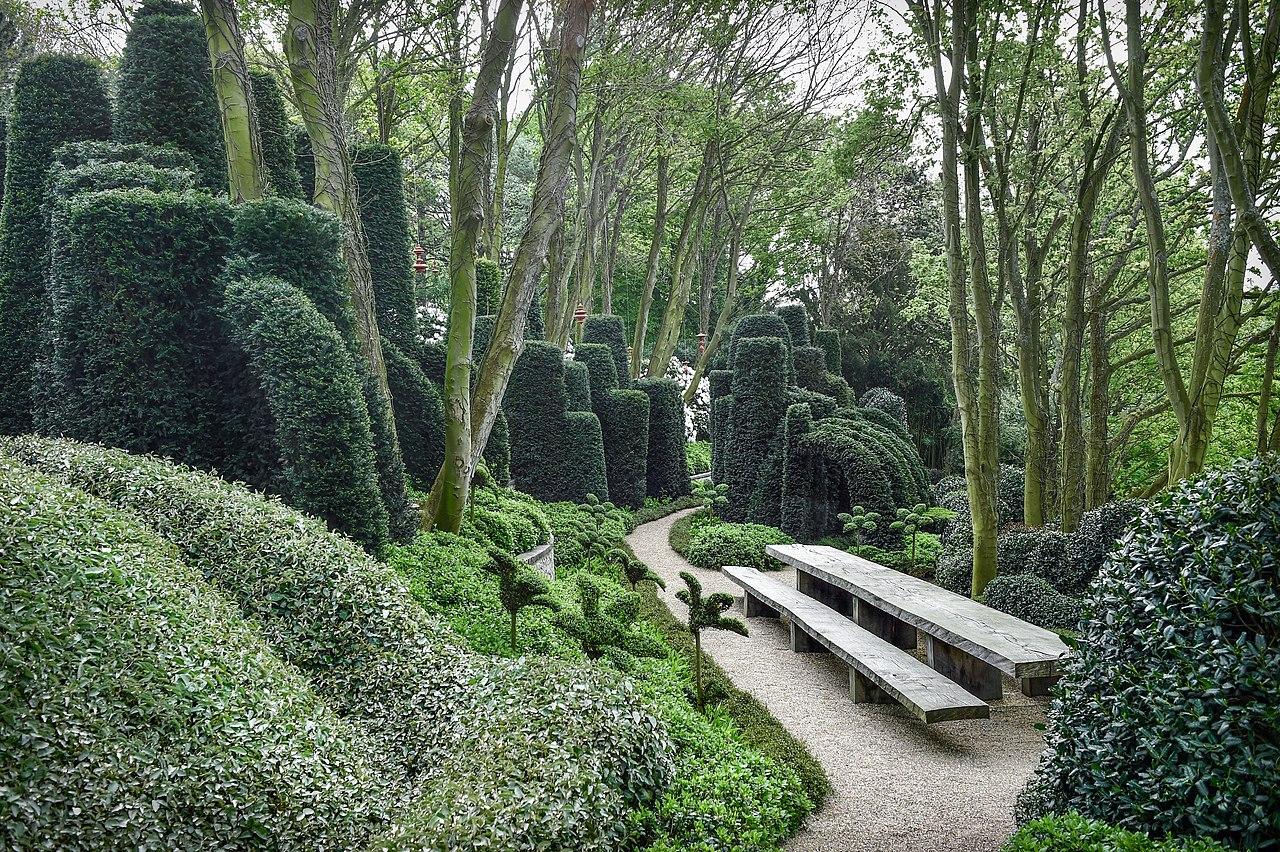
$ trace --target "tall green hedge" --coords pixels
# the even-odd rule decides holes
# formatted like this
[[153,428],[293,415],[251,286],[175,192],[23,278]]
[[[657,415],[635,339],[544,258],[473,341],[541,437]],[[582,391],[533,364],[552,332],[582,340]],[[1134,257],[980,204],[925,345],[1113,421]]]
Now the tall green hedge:
[[756,492],[764,470],[777,446],[775,436],[786,410],[786,371],[784,365],[789,355],[786,343],[778,337],[742,338],[735,343],[731,406],[728,415],[727,434],[722,465],[723,480],[728,486],[729,503],[725,513],[731,521],[755,521],[772,515],[776,510],[762,505]]
[[301,184],[303,201],[310,203],[314,200],[315,186],[315,172],[314,157],[309,136],[305,128],[295,127],[293,134],[293,148],[295,161]]
[[778,308],[777,313],[787,325],[793,348],[810,346],[811,338],[809,317],[806,308],[799,304],[790,304]]
[[64,396],[48,423],[56,432],[136,451],[160,453],[201,466],[217,466],[223,451],[221,390],[217,370],[222,358],[222,332],[217,318],[218,280],[232,228],[229,203],[206,195],[121,189],[79,195],[63,201],[53,265],[59,292],[56,316],[57,339],[51,365]]
[[233,335],[248,354],[253,374],[261,385],[271,413],[285,473],[287,498],[293,506],[322,518],[376,554],[388,543],[388,514],[380,493],[373,435],[362,386],[346,342],[301,290],[275,278],[244,278],[226,285],[225,310]]
[[76,489],[52,481],[0,452],[0,546],[6,569],[0,573],[0,654],[6,665],[5,693],[0,733],[7,812],[0,824],[0,845],[7,849],[273,848],[283,850],[363,847],[387,817],[388,799],[382,768],[372,763],[359,728],[335,715],[298,671],[280,661],[261,631],[145,522]]
[[225,194],[227,187],[226,151],[203,23],[193,6],[173,0],[145,0],[134,14],[120,61],[116,93],[113,132],[117,141],[169,146],[188,152],[194,159],[202,186],[212,191]]
[[380,332],[407,353],[414,351],[418,344],[418,337],[411,234],[404,190],[403,167],[399,154],[390,146],[379,144],[362,144],[352,149],[352,169],[357,188],[361,220],[366,240]]
[[604,344],[583,343],[576,348],[574,359],[586,364],[589,370],[592,407],[600,421],[604,443],[606,472],[610,498],[615,504],[635,508],[643,504],[647,486],[647,457],[649,441],[649,397],[641,391],[619,389],[613,351]]
[[511,449],[509,425],[504,412],[499,410],[482,455],[492,478],[496,483],[505,487],[510,485],[511,477]]
[[47,176],[57,148],[66,143],[89,139],[107,139],[110,134],[110,105],[99,69],[87,60],[58,55],[41,55],[22,63],[15,78],[7,126],[5,186],[0,214],[0,341],[6,341],[0,348],[0,434],[15,434],[30,431],[33,424],[33,383],[44,297],[48,246],[43,207]]
[[614,315],[589,315],[584,322],[581,342],[589,344],[602,344],[608,347],[614,360],[619,387],[624,388],[630,387],[630,360],[628,356],[628,334],[622,317]]
[[712,370],[709,375],[710,420],[712,452],[712,480],[717,483],[724,482],[723,473],[724,449],[728,441],[729,429],[729,416],[732,406],[731,390],[733,374],[732,370]]
[[809,541],[821,537],[827,522],[823,498],[826,483],[821,460],[813,454],[804,452],[801,440],[812,431],[813,419],[810,405],[796,402],[788,407],[784,423],[785,445],[785,462],[779,527],[798,541]]
[[823,350],[826,360],[826,370],[838,376],[842,376],[842,355],[840,333],[835,329],[817,329],[814,334],[814,344]]
[[303,191],[294,148],[294,129],[289,121],[285,103],[279,84],[274,74],[259,68],[250,71],[263,158],[270,189],[277,196],[299,200],[310,200],[303,197]]
[[563,352],[550,343],[530,341],[517,361],[503,403],[510,433],[511,475],[514,487],[548,502],[563,500],[580,501],[591,493],[605,500],[609,495],[605,466],[604,442],[599,418],[592,412],[568,411]]
[[386,398],[371,374],[363,368],[363,361],[355,361],[355,370],[362,379],[362,392],[368,413],[375,455],[375,464],[380,495],[387,514],[389,534],[394,541],[401,543],[411,541],[419,528],[420,518],[409,500],[406,472],[395,429],[394,411],[391,400]]
[[790,329],[785,321],[775,312],[743,316],[737,323],[730,339],[728,357],[729,370],[735,369],[740,343],[749,339],[772,337],[780,339],[784,345],[786,355],[783,368],[787,384],[794,383],[794,373],[792,352],[793,348]]
[[406,473],[415,486],[424,490],[430,489],[443,462],[444,452],[444,417],[442,401],[437,387],[425,377],[417,363],[391,342],[384,339],[383,343],[397,431]]
[[586,364],[580,361],[568,361],[564,363],[567,400],[567,410],[592,412],[590,372]]
[[684,407],[679,384],[672,379],[641,379],[634,384],[635,388],[649,396],[649,436],[646,475],[646,496],[670,500],[691,493],[688,459],[686,452]]

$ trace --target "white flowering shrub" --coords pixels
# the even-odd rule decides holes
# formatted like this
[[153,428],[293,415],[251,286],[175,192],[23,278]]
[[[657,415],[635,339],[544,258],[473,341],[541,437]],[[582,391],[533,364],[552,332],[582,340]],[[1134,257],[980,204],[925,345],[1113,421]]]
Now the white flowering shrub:
[[[691,404],[685,403],[685,429],[687,441],[696,441],[700,434],[706,436],[709,432],[710,400],[708,379],[704,376],[699,379],[697,391]],[[673,356],[667,374],[675,379],[680,386],[683,399],[694,376],[694,366],[683,362],[678,356]]]

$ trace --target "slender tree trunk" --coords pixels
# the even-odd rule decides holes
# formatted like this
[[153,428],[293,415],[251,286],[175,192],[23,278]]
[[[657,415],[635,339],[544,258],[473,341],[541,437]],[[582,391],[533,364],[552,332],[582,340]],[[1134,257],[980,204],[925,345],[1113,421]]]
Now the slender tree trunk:
[[696,360],[693,376],[682,397],[686,405],[692,404],[696,397],[697,391],[708,365],[722,344],[723,337],[737,312],[738,300],[737,284],[739,273],[738,268],[741,256],[741,241],[742,233],[753,206],[754,188],[739,216],[731,225],[728,255],[728,264],[725,295],[713,329],[705,347]]
[[701,273],[699,295],[698,329],[700,334],[706,335],[709,331],[712,298],[720,257],[723,247],[721,221],[723,209],[722,205],[717,204],[715,208],[710,239],[703,248],[701,260]]
[[502,0],[497,10],[462,129],[461,151],[457,179],[457,219],[452,237],[450,257],[450,305],[444,385],[445,419],[445,454],[442,469],[433,486],[423,518],[424,526],[457,533],[468,501],[472,469],[472,416],[470,400],[470,380],[476,305],[476,249],[484,222],[484,177],[493,143],[499,82],[515,40],[522,0]]
[[[1260,386],[1257,410],[1256,443],[1256,451],[1259,456],[1265,454],[1269,450],[1268,423],[1270,415],[1271,398],[1276,366],[1277,353],[1280,348],[1280,311],[1279,309],[1269,337],[1264,364],[1263,378]],[[1276,420],[1280,424],[1280,416]]]
[[603,273],[602,313],[606,315],[613,315],[613,286],[624,218],[630,196],[630,186],[626,185],[620,192],[609,233]]
[[[656,193],[656,211],[644,282],[638,309],[632,344],[631,371],[633,379],[640,376],[649,315],[658,273],[661,250],[665,242],[666,224],[668,215],[669,171],[669,153],[660,150],[657,160]],[[663,144],[660,132],[659,145]]]
[[1089,510],[1108,502],[1110,493],[1110,475],[1108,450],[1110,401],[1109,387],[1110,377],[1110,354],[1106,324],[1106,305],[1109,295],[1110,276],[1103,280],[1095,282],[1089,293],[1088,323],[1089,339],[1089,379],[1088,430],[1085,445],[1085,474],[1084,509]]
[[204,22],[216,96],[218,100],[227,159],[230,197],[233,203],[261,199],[265,192],[265,171],[252,88],[245,59],[243,36],[240,29],[235,0],[201,0],[200,5]]

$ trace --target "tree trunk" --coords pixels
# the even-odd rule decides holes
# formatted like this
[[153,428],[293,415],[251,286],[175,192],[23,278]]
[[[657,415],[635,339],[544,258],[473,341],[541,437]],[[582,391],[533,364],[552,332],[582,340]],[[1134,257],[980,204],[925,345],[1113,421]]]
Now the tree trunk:
[[1096,281],[1089,293],[1088,324],[1089,338],[1089,376],[1088,429],[1085,445],[1085,473],[1084,510],[1090,510],[1107,502],[1110,494],[1110,474],[1108,453],[1110,400],[1109,390],[1110,374],[1110,352],[1106,324],[1106,305],[1109,294],[1110,276],[1103,280]]
[[[633,379],[640,376],[649,315],[658,273],[661,250],[665,242],[666,222],[668,214],[669,170],[670,154],[661,149],[657,157],[656,208],[652,236],[646,268],[646,275],[638,308],[631,355],[631,372]],[[660,137],[658,143],[661,147],[663,142]]]
[[230,200],[234,203],[261,199],[265,192],[265,169],[251,84],[245,59],[243,38],[240,28],[235,0],[201,0],[200,5],[203,16],[215,90],[219,105],[221,122],[227,158]]

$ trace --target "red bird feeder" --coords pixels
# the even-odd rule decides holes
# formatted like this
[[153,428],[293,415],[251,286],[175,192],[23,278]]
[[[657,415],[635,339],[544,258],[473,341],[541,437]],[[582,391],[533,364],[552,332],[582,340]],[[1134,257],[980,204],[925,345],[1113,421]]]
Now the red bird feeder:
[[583,303],[579,302],[573,316],[574,316],[574,321],[581,327],[587,317],[587,312]]
[[415,255],[415,260],[413,267],[415,273],[420,274],[425,273],[428,267],[425,258],[425,248],[420,245],[416,245],[413,250]]
[[699,354],[704,353],[706,348],[706,341],[707,337],[706,333],[699,333],[697,337],[698,337],[699,347]]

